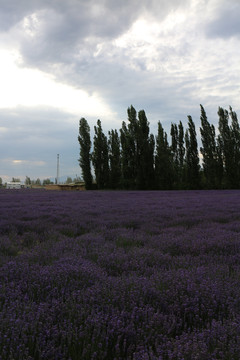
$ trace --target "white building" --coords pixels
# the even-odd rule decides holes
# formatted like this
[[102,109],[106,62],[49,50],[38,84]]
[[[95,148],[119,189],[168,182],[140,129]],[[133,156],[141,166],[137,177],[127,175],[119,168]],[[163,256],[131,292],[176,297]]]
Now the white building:
[[6,187],[8,189],[21,189],[22,187],[21,182],[7,182]]

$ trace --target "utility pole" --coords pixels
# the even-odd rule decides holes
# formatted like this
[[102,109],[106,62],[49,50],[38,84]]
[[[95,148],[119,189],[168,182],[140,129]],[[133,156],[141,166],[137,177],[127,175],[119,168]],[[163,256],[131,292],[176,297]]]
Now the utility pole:
[[59,154],[57,154],[57,177],[56,182],[58,185],[59,181]]

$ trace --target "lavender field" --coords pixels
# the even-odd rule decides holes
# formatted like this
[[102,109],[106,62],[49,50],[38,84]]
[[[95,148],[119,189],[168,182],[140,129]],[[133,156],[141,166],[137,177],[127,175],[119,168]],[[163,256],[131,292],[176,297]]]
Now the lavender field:
[[38,190],[0,190],[0,360],[38,360],[137,359],[141,360],[194,359],[239,359],[240,349],[240,191],[191,191],[153,192],[122,191],[103,192],[99,191],[79,192],[50,192]]

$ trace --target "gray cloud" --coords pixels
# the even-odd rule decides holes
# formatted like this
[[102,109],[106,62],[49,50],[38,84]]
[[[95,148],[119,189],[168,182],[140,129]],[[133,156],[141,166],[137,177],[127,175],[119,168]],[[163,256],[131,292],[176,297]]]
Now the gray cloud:
[[[166,0],[153,0],[146,2],[146,0],[116,1],[107,0],[97,4],[95,0],[86,1],[73,0],[65,1],[40,1],[34,0],[28,8],[28,1],[21,1],[21,7],[17,1],[16,6],[19,11],[15,26],[12,30],[12,34],[17,40],[23,61],[22,66],[29,66],[49,72],[55,75],[59,81],[64,82],[85,90],[89,93],[99,92],[107,102],[110,98],[118,104],[120,96],[122,99],[122,103],[131,102],[136,98],[135,87],[141,92],[150,80],[151,75],[147,73],[144,59],[139,58],[133,60],[134,64],[138,71],[131,68],[128,63],[131,56],[130,51],[117,50],[110,42],[126,31],[139,16],[143,15],[153,21],[161,21],[172,11],[181,7],[186,7],[189,1],[183,0],[170,1]],[[6,18],[11,18],[11,12],[9,8],[3,8]],[[99,46],[103,48],[99,55],[95,56]],[[166,57],[168,49],[164,49],[164,57]],[[145,97],[150,95],[145,92]],[[9,22],[13,25],[13,19]]]
[[5,6],[1,9],[2,23],[2,29],[5,30],[15,26],[15,32],[12,33],[17,39],[24,60],[28,65],[45,67],[50,64],[55,63],[65,63],[70,64],[74,57],[75,62],[79,55],[81,57],[85,53],[92,55],[95,51],[98,44],[103,40],[116,38],[129,28],[133,22],[137,20],[139,16],[144,14],[152,19],[160,21],[172,10],[185,5],[190,1],[183,0],[179,1],[175,0],[170,2],[166,0],[157,1],[153,0],[147,2],[147,6],[145,0],[132,0],[126,3],[124,0],[116,1],[107,0],[97,4],[94,0],[85,1],[83,0],[70,0],[66,2],[65,0],[51,1],[44,0],[38,1],[11,1],[11,6]]
[[0,3],[0,27],[1,31],[8,31],[13,26],[17,23],[26,15],[31,13],[36,8],[37,2],[36,0],[28,1],[29,0],[9,1],[1,0]]
[[212,37],[218,38],[222,38],[226,39],[235,36],[240,37],[240,20],[239,22],[240,14],[240,4],[238,0],[231,0],[219,5],[218,12],[214,20],[207,25],[206,32],[207,36]]

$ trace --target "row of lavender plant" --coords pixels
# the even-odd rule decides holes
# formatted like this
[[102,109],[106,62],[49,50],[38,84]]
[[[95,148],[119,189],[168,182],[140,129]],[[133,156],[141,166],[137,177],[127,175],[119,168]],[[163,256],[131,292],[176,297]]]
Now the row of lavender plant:
[[64,359],[68,360],[107,359],[163,360],[174,359],[239,359],[240,349],[240,197],[240,191],[116,192],[50,192],[38,190],[0,190],[0,360]]

